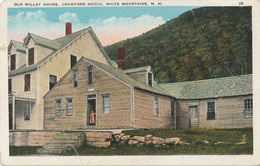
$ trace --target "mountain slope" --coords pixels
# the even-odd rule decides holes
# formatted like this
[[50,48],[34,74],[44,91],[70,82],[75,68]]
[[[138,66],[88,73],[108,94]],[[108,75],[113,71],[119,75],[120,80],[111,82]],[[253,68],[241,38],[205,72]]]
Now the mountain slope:
[[117,48],[124,47],[126,51],[125,68],[130,68],[151,65],[155,72],[155,77],[158,82],[167,82],[193,80],[245,74],[252,73],[252,44],[251,7],[204,7],[189,11],[181,15],[177,18],[171,20],[160,26],[137,37],[125,40],[105,47],[105,50],[112,60],[117,60]]

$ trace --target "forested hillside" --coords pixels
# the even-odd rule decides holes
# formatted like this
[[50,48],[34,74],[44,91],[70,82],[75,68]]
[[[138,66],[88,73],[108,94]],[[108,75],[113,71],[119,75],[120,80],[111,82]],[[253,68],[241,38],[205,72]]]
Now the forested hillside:
[[112,60],[117,61],[117,48],[124,47],[126,51],[125,68],[130,68],[151,65],[155,72],[155,77],[158,82],[170,82],[202,79],[219,77],[246,74],[252,73],[252,40],[251,7],[204,7],[189,11],[181,15],[177,18],[173,19],[162,25],[137,37],[125,40],[106,47],[105,50]]

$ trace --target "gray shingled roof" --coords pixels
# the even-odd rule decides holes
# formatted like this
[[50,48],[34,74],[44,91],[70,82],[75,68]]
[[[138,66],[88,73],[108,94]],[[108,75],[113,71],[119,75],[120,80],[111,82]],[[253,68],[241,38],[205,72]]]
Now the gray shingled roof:
[[96,66],[109,73],[113,76],[127,84],[133,87],[141,89],[152,92],[159,94],[165,95],[168,96],[172,96],[166,92],[164,89],[157,85],[152,86],[154,87],[149,86],[144,83],[140,82],[128,75],[124,73],[124,70],[107,65],[98,62],[84,57],[82,57],[82,59]]
[[250,75],[244,75],[228,77],[219,78],[202,80],[194,81],[181,82],[162,84],[158,84],[167,91],[173,96],[180,99],[198,99],[211,98],[224,97],[241,95],[245,95],[252,94],[252,74],[248,74]]
[[11,77],[19,74],[23,74],[28,72],[33,71],[37,69],[37,64],[32,64],[34,65],[31,65],[27,67],[25,66],[27,65],[24,65],[19,68],[18,69],[9,71],[8,76]]
[[[27,66],[22,66],[22,67],[16,70],[13,70],[9,72],[9,77],[28,72],[36,70],[37,68],[38,67],[48,60],[53,56],[59,52],[65,47],[72,42],[81,35],[87,31],[90,30],[90,32],[96,40],[96,43],[97,41],[99,47],[105,56],[105,57],[108,61],[108,62],[112,64],[107,54],[106,54],[98,40],[93,31],[90,27],[78,31],[66,36],[52,40],[47,39],[30,33],[27,35],[31,36],[36,43],[40,45],[46,46],[51,48],[55,50],[50,54],[37,63],[26,67]],[[28,36],[25,39],[24,43],[28,42]]]
[[24,52],[26,52],[25,48],[23,47],[23,43],[13,40],[11,40],[9,46],[8,45],[8,50],[9,50],[12,44],[13,44],[15,48],[19,51]]
[[58,49],[60,47],[60,43],[54,41],[40,36],[30,33],[29,32],[27,36],[24,40],[24,45],[26,45],[30,38],[31,37],[36,44],[41,45],[54,50]]

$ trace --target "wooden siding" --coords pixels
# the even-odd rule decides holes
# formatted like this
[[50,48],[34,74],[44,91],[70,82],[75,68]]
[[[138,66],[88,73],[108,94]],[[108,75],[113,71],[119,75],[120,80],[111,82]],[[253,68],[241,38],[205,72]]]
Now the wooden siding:
[[170,129],[174,129],[174,123],[175,119],[173,118],[176,116],[171,116],[171,112],[170,108],[171,102],[171,98],[160,95],[156,95],[158,96],[159,115],[154,115],[154,96],[155,94],[141,90],[134,89],[134,127],[137,128],[157,128]]
[[43,59],[54,51],[54,50],[41,46],[37,45],[34,50],[35,50],[35,62],[34,62],[35,64],[42,60]]
[[16,129],[34,129],[36,125],[36,120],[35,122],[36,116],[36,104],[34,103],[31,104],[30,116],[30,120],[24,120],[24,115],[25,103],[26,102],[22,101],[17,100],[15,103],[16,117]]
[[147,76],[148,78],[147,73],[146,71],[140,71],[142,72],[138,72],[128,73],[126,74],[132,77],[137,80],[146,84],[148,83],[147,80],[148,82],[147,78],[148,80]]
[[[72,79],[73,79],[71,70],[60,83],[51,91],[46,95],[44,104],[45,108],[45,129],[74,129],[97,128],[127,128],[131,127],[131,109],[130,94],[131,90],[128,86],[114,78],[104,72],[93,66],[92,84],[88,84],[86,79],[87,73],[87,68],[90,64],[84,61],[80,61],[73,69],[78,69],[78,86],[73,88]],[[97,94],[97,110],[96,114],[97,118],[97,122],[96,126],[86,126],[86,94],[89,89],[93,89]],[[110,98],[110,109],[108,114],[102,114],[102,94],[109,94]],[[72,116],[66,116],[66,98],[70,98],[69,97],[73,98],[73,112]],[[62,116],[55,116],[55,99],[61,98]]]
[[[188,115],[189,105],[196,104],[198,104],[199,114],[199,127],[202,128],[233,128],[248,127],[252,127],[253,125],[253,118],[251,117],[245,117],[244,114],[244,98],[249,97],[251,96],[238,96],[236,97],[228,97],[222,98],[203,100],[178,100],[177,105],[177,128],[179,129],[183,129],[188,128],[189,121],[188,119]],[[207,120],[207,110],[206,106],[208,101],[212,101],[213,100],[215,101],[215,120]]]

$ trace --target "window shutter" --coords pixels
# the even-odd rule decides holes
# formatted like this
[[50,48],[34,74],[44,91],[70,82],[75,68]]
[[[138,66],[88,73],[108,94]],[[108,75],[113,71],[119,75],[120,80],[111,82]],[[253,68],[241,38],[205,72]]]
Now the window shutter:
[[10,95],[12,92],[12,79],[8,79],[8,91]]
[[30,91],[30,74],[26,74],[24,78],[25,79],[24,82],[25,82],[24,87],[24,91]]
[[29,56],[28,59],[29,57],[28,64],[29,65],[35,64],[34,63],[34,48],[30,48],[28,51]]
[[15,55],[11,55],[11,63],[10,70],[15,70],[16,68],[16,55],[14,54]]
[[70,56],[71,68],[73,68],[73,67],[77,62],[77,57],[73,55]]

